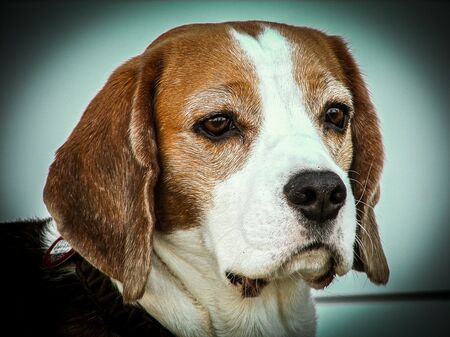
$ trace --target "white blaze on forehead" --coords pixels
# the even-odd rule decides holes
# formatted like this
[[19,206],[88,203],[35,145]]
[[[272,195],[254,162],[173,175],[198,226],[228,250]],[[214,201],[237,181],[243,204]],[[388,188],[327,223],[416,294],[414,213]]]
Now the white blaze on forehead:
[[312,124],[305,110],[301,91],[294,77],[293,47],[286,38],[277,31],[270,28],[265,28],[257,38],[231,30],[232,35],[255,69],[256,76],[258,81],[257,85],[262,105],[263,121],[263,130],[270,128],[271,135],[275,136],[280,134],[295,133],[307,134],[312,137],[318,137],[317,133],[314,129]]

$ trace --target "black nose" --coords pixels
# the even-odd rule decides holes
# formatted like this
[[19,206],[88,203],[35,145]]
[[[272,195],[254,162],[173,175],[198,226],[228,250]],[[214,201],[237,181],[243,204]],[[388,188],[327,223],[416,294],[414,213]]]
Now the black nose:
[[292,177],[284,187],[283,191],[287,198],[307,218],[319,222],[323,222],[327,220],[334,219],[345,202],[346,196],[346,188],[343,182],[337,174],[327,171],[304,171]]

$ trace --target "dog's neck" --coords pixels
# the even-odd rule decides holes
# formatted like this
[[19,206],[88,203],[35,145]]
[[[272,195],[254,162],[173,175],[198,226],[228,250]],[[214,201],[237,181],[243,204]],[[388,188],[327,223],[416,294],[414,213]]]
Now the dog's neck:
[[244,298],[231,284],[227,284],[218,274],[217,264],[205,247],[199,230],[195,229],[167,235],[156,233],[154,237],[154,254],[152,258],[152,267],[145,295],[139,302],[147,311],[175,334],[181,336],[309,336],[315,333],[315,313],[309,289],[299,278],[271,281],[256,298]]

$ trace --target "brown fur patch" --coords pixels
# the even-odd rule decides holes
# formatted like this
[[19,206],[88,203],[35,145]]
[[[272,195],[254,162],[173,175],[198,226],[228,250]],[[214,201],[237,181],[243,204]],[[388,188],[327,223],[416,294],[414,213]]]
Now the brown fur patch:
[[[157,113],[156,124],[162,171],[157,190],[158,229],[165,231],[169,231],[197,226],[203,213],[210,208],[213,189],[215,185],[240,168],[245,161],[250,147],[258,132],[260,122],[259,99],[255,92],[256,81],[254,71],[239,50],[235,48],[227,31],[230,27],[223,25],[199,30],[195,27],[172,43],[171,49],[178,51],[166,59],[164,71],[159,81],[158,93],[155,105]],[[223,111],[231,112],[242,129],[242,135],[218,142],[213,142],[193,131],[195,124],[209,114]]]
[[[84,257],[102,271],[114,278],[123,282],[125,300],[133,300],[139,298],[143,293],[150,268],[152,231],[155,221],[153,206],[153,191],[158,173],[158,166],[156,162],[156,147],[151,147],[153,135],[152,125],[144,122],[146,118],[140,110],[145,108],[145,114],[151,116],[150,107],[144,107],[134,103],[134,96],[142,95],[139,81],[141,57],[136,57],[120,67],[111,75],[104,87],[89,105],[78,124],[62,147],[57,151],[55,160],[51,166],[44,192],[44,199],[50,213],[54,218],[63,237]],[[130,140],[129,131],[132,110],[137,118]]]

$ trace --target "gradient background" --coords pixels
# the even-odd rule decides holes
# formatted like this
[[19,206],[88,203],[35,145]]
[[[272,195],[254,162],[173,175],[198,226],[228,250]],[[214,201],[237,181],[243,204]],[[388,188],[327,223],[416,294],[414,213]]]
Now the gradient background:
[[[376,287],[369,283],[365,275],[353,272],[338,280],[326,290],[317,292],[315,296],[372,293],[385,293],[450,289],[449,200],[449,116],[450,96],[449,45],[450,39],[448,17],[450,6],[441,3],[339,2],[184,2],[65,2],[29,3],[19,2],[3,4],[1,13],[0,148],[0,221],[31,217],[44,217],[48,215],[41,198],[47,172],[55,151],[64,141],[77,122],[89,101],[102,86],[110,73],[121,63],[144,50],[153,39],[172,27],[188,23],[259,19],[313,27],[344,37],[348,42],[363,71],[381,120],[387,158],[382,184],[382,198],[376,209],[385,250],[391,269],[391,279],[387,287]],[[418,302],[331,304],[318,304],[319,323],[317,336],[450,336],[450,306],[448,301],[423,301]]]

